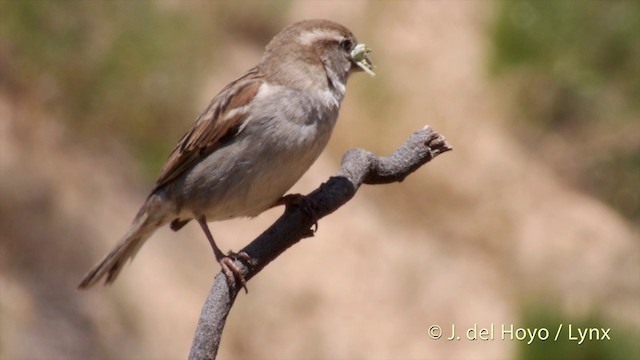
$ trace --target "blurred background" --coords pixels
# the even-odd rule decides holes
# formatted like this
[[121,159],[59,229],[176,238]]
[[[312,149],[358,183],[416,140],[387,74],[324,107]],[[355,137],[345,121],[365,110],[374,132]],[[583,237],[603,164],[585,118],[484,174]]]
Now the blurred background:
[[[187,357],[202,303],[219,268],[201,231],[192,223],[176,234],[165,228],[154,235],[113,286],[78,292],[75,287],[86,271],[120,239],[146,196],[170,151],[206,104],[221,88],[257,63],[267,42],[286,25],[307,18],[326,18],[342,23],[372,48],[377,77],[353,76],[329,149],[292,191],[308,193],[337,171],[343,152],[355,146],[386,155],[427,123],[446,136],[455,149],[419,170],[402,183],[362,188],[355,198],[335,214],[322,220],[317,235],[291,248],[249,283],[249,295],[240,294],[228,320],[219,353],[220,358],[307,359],[333,358],[348,359],[619,359],[640,358],[640,39],[640,3],[632,1],[373,1],[250,1],[115,1],[0,1],[0,359],[175,359]],[[565,325],[559,341],[502,341],[447,341],[452,323],[459,329],[482,327],[548,328],[552,338],[560,323]],[[223,249],[240,249],[274,221],[283,209],[273,209],[256,218],[214,223],[211,228]],[[611,341],[568,341],[567,325],[583,328],[610,328]],[[434,324],[446,329],[443,339],[431,340],[427,330]]]

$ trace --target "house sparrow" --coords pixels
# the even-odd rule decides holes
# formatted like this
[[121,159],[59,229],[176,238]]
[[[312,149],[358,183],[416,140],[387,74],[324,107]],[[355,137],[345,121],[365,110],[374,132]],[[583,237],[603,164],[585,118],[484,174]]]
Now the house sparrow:
[[338,116],[339,107],[344,96],[347,79],[353,72],[364,71],[372,75],[372,65],[367,56],[370,51],[365,45],[358,43],[350,30],[339,24],[325,20],[310,20],[296,23],[285,28],[270,41],[259,64],[228,85],[214,98],[173,150],[164,166],[154,187],[123,238],[107,256],[87,273],[79,285],[81,289],[90,287],[106,276],[106,285],[114,281],[127,261],[132,258],[156,229],[167,224],[176,232],[193,218],[199,223],[211,245],[215,256],[231,285],[238,279],[244,287],[244,280],[239,270],[233,263],[234,258],[249,259],[244,253],[225,256],[216,244],[207,225],[207,221],[217,221],[240,217],[254,217],[274,206],[287,203],[288,197],[283,197],[316,160],[327,144]]

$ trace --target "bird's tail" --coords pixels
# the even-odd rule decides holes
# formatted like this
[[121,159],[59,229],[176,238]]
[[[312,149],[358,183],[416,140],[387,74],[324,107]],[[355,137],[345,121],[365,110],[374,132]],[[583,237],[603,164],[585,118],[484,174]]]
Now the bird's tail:
[[110,252],[102,261],[97,264],[86,274],[81,282],[78,286],[79,289],[86,289],[98,283],[106,275],[105,284],[109,284],[114,281],[127,261],[133,258],[144,243],[155,231],[158,228],[168,222],[164,213],[158,206],[162,207],[155,195],[151,195],[136,216],[128,232],[123,238]]

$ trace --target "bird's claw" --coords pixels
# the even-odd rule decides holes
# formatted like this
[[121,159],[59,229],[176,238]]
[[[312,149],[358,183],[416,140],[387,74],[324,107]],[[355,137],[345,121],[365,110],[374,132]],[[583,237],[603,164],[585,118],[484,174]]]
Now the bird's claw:
[[232,286],[236,286],[236,280],[239,281],[246,293],[249,293],[246,285],[246,281],[241,271],[238,267],[233,261],[238,260],[250,266],[254,266],[254,260],[245,252],[235,253],[230,251],[226,256],[222,257],[219,261],[221,268],[227,279],[227,282]]
[[285,207],[296,206],[298,207],[313,220],[313,223],[310,236],[312,236],[318,229],[318,220],[319,216],[316,210],[316,204],[307,197],[301,194],[287,194],[280,199],[277,204],[280,205],[285,205]]

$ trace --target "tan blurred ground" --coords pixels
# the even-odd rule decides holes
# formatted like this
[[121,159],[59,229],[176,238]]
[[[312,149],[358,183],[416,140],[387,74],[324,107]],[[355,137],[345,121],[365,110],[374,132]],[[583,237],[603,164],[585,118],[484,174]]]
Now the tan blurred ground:
[[[605,205],[563,183],[531,150],[514,140],[504,128],[506,112],[501,100],[504,95],[491,88],[485,77],[486,28],[492,8],[490,2],[396,2],[374,7],[364,2],[295,2],[288,22],[315,17],[329,18],[347,25],[373,49],[378,76],[374,79],[354,76],[330,147],[293,191],[308,192],[337,170],[341,154],[350,147],[364,147],[383,154],[391,151],[416,129],[428,124],[445,135],[455,148],[399,184],[363,188],[349,204],[321,222],[316,236],[296,245],[249,283],[250,294],[240,295],[230,316],[219,353],[220,358],[354,358],[512,359],[517,343],[508,341],[461,342],[433,341],[426,334],[431,324],[443,327],[518,323],[522,304],[544,302],[575,316],[601,311],[610,322],[640,332],[640,237],[636,229]],[[29,103],[0,94],[0,224],[0,264],[0,359],[88,358],[167,359],[186,358],[202,303],[218,267],[200,230],[191,224],[177,234],[167,229],[157,232],[113,286],[76,293],[75,286],[83,274],[123,234],[151,184],[144,183],[127,152],[115,147],[111,153],[96,153],[69,142],[68,132],[58,121]],[[250,44],[228,44],[226,71],[214,69],[200,104],[258,60],[262,49]],[[239,249],[272,222],[281,212],[278,208],[251,220],[234,220],[211,226],[223,248]],[[8,256],[17,257],[26,265],[17,270],[4,266]],[[370,121],[373,112],[385,112],[385,123]]]

